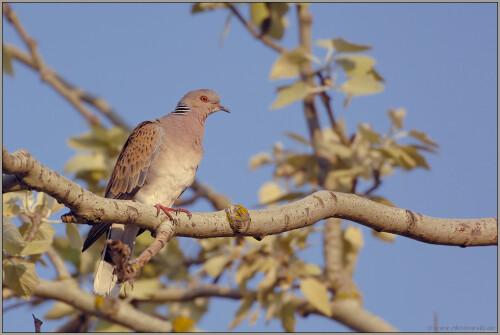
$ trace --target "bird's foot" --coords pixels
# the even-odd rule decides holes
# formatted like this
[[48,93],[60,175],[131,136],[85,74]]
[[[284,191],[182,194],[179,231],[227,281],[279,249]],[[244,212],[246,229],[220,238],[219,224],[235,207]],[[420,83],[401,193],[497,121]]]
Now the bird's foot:
[[168,216],[171,221],[173,221],[173,217],[172,216],[169,212],[175,212],[177,216],[178,214],[178,213],[182,212],[187,214],[190,219],[191,219],[192,215],[188,210],[179,208],[171,208],[163,206],[159,204],[154,205],[157,209],[157,217],[159,214],[161,209],[167,216]]

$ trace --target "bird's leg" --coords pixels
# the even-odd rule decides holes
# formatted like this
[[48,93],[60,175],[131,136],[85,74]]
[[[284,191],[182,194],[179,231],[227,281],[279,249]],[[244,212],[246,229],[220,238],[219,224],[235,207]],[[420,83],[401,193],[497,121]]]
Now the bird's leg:
[[157,209],[157,215],[159,215],[161,209],[167,216],[168,216],[171,221],[173,221],[173,217],[172,216],[169,212],[174,212],[177,214],[176,215],[181,212],[186,213],[191,220],[192,215],[188,210],[179,208],[172,208],[163,206],[160,204],[156,204],[155,206]]

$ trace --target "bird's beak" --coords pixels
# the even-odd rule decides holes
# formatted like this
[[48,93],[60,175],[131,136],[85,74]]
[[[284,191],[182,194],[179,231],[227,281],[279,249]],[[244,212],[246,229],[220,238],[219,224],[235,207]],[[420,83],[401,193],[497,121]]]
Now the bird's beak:
[[218,109],[219,110],[224,111],[228,113],[231,113],[229,109],[226,108],[221,105],[217,105]]

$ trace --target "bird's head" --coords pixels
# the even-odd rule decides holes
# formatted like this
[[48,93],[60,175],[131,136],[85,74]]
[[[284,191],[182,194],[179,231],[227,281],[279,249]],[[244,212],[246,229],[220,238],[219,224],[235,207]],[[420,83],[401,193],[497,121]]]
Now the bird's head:
[[194,91],[188,92],[179,102],[176,108],[173,112],[173,114],[186,115],[193,113],[197,114],[198,117],[205,119],[209,115],[217,111],[221,110],[230,113],[229,109],[226,108],[220,105],[220,97],[215,91],[207,89],[201,89]]

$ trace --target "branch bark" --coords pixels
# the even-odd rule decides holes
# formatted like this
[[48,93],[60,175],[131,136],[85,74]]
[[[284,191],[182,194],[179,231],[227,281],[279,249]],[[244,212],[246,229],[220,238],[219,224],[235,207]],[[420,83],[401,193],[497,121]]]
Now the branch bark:
[[107,299],[82,291],[73,280],[55,281],[47,281],[41,279],[39,284],[35,290],[34,294],[39,297],[47,299],[52,299],[64,302],[87,314],[94,315],[135,330],[139,332],[172,332],[172,324],[164,321],[141,312],[125,302],[114,299]]
[[[471,246],[497,245],[497,218],[465,219],[445,219],[429,217],[406,209],[400,209],[383,205],[355,195],[329,191],[318,191],[298,201],[288,204],[264,210],[247,210],[241,206],[248,214],[248,222],[241,224],[242,229],[235,233],[230,223],[236,221],[224,211],[205,213],[194,213],[191,219],[181,215],[177,216],[173,225],[174,235],[197,238],[222,237],[242,235],[262,237],[312,225],[321,220],[332,217],[350,220],[374,229],[396,234],[431,244],[452,245],[464,247]],[[54,171],[43,166],[25,150],[20,150],[11,154],[3,147],[3,172],[7,174],[16,174],[20,181],[35,190],[45,192],[67,206],[77,216],[91,222],[100,222],[134,224],[153,232],[167,219],[163,216],[158,216],[155,207],[128,200],[118,200],[102,198],[88,191]],[[240,209],[234,209],[235,215],[242,214]]]

